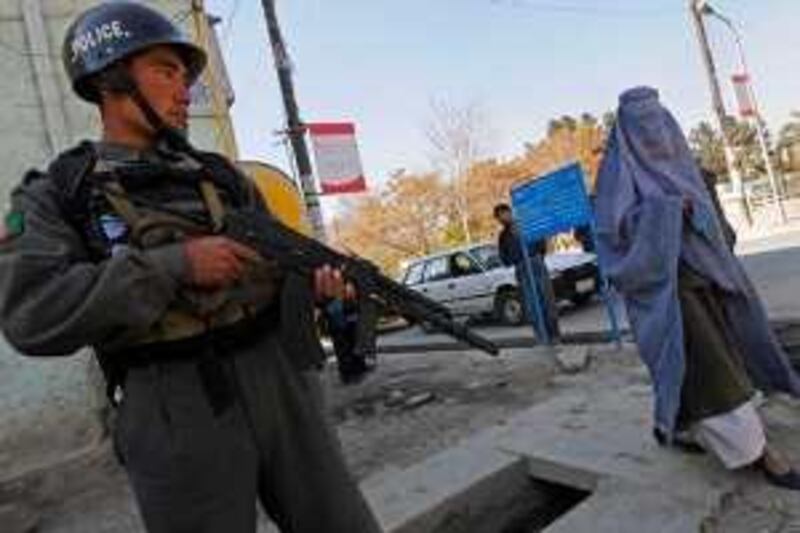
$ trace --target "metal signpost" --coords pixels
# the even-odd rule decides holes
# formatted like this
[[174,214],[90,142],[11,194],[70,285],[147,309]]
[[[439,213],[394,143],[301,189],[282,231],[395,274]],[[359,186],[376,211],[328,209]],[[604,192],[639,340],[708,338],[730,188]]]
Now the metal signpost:
[[[586,189],[583,171],[579,163],[573,163],[542,176],[537,177],[511,189],[511,202],[513,214],[525,252],[535,242],[578,227],[586,226],[590,228],[592,241],[596,241],[595,222],[590,201]],[[524,294],[528,307],[530,314],[534,319],[534,331],[538,338],[549,344],[550,340],[544,322],[543,301],[534,281],[529,255],[524,253],[524,271],[529,283],[533,288],[532,295]],[[613,339],[619,343],[621,338],[616,314],[604,270],[598,256],[598,265],[601,281],[600,291],[607,309]]]

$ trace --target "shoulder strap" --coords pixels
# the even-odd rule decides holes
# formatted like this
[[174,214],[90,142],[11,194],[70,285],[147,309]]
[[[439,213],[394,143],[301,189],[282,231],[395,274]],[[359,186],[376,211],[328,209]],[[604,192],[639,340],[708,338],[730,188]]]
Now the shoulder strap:
[[214,184],[209,180],[202,180],[200,183],[200,190],[212,221],[214,231],[218,232],[224,227],[225,208]]
[[51,179],[55,181],[60,191],[67,196],[74,196],[82,185],[85,179],[93,170],[97,160],[97,156],[90,142],[86,141],[73,148],[60,154],[50,165],[47,172]]
[[218,154],[209,152],[200,152],[196,155],[207,171],[209,179],[213,184],[227,192],[234,207],[240,207],[247,203],[248,194],[246,186],[241,175],[233,164],[224,157]]
[[125,220],[127,224],[133,228],[137,226],[142,217],[136,208],[130,200],[126,192],[120,183],[114,180],[106,182],[105,186],[107,190],[103,192],[105,197],[117,213]]
[[46,175],[54,184],[57,192],[60,205],[68,221],[79,228],[88,214],[88,203],[87,196],[90,192],[87,186],[87,178],[93,171],[97,161],[96,154],[90,142],[85,141],[77,146],[59,155],[49,166]]

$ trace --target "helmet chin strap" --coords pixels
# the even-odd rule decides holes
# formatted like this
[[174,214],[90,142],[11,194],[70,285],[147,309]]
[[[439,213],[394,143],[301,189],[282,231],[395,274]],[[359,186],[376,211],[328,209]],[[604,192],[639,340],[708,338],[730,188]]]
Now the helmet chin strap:
[[186,153],[190,155],[196,153],[196,150],[189,142],[185,131],[168,125],[164,121],[161,117],[155,110],[147,99],[142,93],[137,84],[129,74],[126,72],[117,79],[120,84],[123,91],[130,96],[156,134],[156,138],[163,141],[174,150]]

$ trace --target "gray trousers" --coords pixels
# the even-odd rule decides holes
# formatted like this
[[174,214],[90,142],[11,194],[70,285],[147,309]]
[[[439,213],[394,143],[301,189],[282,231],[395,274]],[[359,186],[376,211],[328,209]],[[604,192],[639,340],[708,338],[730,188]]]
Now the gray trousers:
[[349,475],[337,440],[324,419],[312,383],[286,360],[275,336],[267,336],[243,353],[223,359],[223,369],[235,389],[236,402],[220,415],[214,416],[193,361],[174,361],[131,370],[127,376],[115,434],[116,447],[129,477],[147,530],[151,533],[253,533],[256,529],[256,500],[284,533],[373,533],[381,530],[353,478]]

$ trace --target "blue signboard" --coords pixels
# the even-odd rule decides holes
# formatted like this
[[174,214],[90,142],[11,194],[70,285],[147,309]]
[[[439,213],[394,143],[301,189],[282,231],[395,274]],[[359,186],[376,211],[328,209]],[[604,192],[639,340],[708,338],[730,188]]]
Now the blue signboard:
[[[582,226],[589,226],[592,240],[595,239],[594,221],[591,204],[586,190],[583,170],[579,163],[573,163],[545,175],[534,178],[523,184],[514,187],[511,191],[512,211],[523,245],[529,245],[557,234],[569,231]],[[531,294],[526,294],[524,298],[530,310],[536,335],[545,342],[550,342],[544,323],[542,296],[537,289],[529,258],[526,253],[524,264],[524,274],[528,279]],[[603,273],[602,265],[598,265],[601,271],[602,285],[600,289],[607,308],[613,338],[620,342],[619,327],[608,284]]]
[[515,187],[511,191],[512,208],[519,228],[525,241],[531,243],[590,223],[592,219],[592,212],[584,181],[584,174],[580,164],[575,163]]

